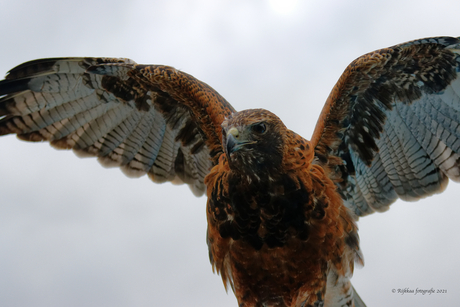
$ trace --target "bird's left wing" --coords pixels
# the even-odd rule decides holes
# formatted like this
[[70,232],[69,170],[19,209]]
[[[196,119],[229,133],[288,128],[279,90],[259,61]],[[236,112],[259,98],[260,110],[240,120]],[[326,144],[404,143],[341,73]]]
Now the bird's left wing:
[[367,215],[375,211],[384,211],[398,198],[405,200],[416,200],[432,194],[441,192],[446,186],[449,178],[455,181],[460,181],[460,39],[451,37],[437,37],[418,40],[369,53],[353,61],[347,68],[332,91],[324,107],[312,138],[318,163],[328,165],[331,173],[347,206],[351,208],[357,216]]
[[171,181],[177,183],[188,183],[195,195],[202,195],[205,189],[203,181],[221,151],[221,121],[235,110],[229,103],[208,85],[187,74],[168,66],[150,65],[139,65],[128,59],[102,58],[52,58],[27,62],[12,69],[0,84],[0,135],[15,133],[21,139],[28,141],[49,141],[55,148],[72,149],[78,154],[97,156],[102,165],[119,166],[128,176],[140,176],[146,174],[155,182]]

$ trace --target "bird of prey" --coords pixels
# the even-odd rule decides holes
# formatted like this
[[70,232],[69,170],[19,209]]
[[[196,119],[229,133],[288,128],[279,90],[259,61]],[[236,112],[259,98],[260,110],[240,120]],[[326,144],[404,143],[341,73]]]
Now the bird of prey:
[[372,52],[358,58],[347,67],[328,97],[311,139],[307,140],[287,128],[275,114],[263,109],[237,111],[211,87],[188,74],[167,66],[137,64],[130,59],[102,58],[53,58],[30,61],[13,68],[0,83],[0,135],[16,134],[20,139],[33,142],[48,141],[56,148],[74,150],[79,156],[96,156],[103,165],[120,167],[127,175],[137,177],[147,174],[154,182],[187,183],[195,195],[207,194],[207,241],[212,268],[221,275],[226,288],[231,286],[240,307],[265,306],[365,306],[350,283],[355,263],[362,264],[356,221],[359,217],[386,210],[396,199],[415,200],[442,191],[450,179],[460,181],[460,38],[437,37],[417,40]]

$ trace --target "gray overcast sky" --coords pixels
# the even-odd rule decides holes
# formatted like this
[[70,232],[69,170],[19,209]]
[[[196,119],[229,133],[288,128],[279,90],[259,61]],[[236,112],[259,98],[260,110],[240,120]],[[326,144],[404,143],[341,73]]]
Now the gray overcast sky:
[[[322,106],[335,82],[348,64],[355,58],[367,52],[418,38],[443,35],[460,36],[460,0],[416,1],[299,1],[294,11],[287,12],[268,1],[177,1],[43,1],[4,1],[0,3],[1,75],[21,62],[38,58],[62,56],[95,56],[128,57],[140,63],[167,64],[187,72],[208,83],[218,91],[238,110],[263,106],[279,115],[288,127],[309,139]],[[72,152],[56,151],[47,144],[28,144],[10,136],[0,138],[0,306],[237,306],[233,293],[226,294],[219,277],[211,272],[205,240],[205,198],[195,198],[186,186],[155,185],[146,178],[128,179],[117,169],[104,169],[93,159],[78,159]],[[459,186],[452,182],[445,193],[414,203],[396,202],[388,212],[365,217],[358,222],[366,266],[355,270],[354,285],[368,306],[453,306],[460,298],[459,263]],[[446,289],[448,294],[416,295],[394,295],[391,289]]]

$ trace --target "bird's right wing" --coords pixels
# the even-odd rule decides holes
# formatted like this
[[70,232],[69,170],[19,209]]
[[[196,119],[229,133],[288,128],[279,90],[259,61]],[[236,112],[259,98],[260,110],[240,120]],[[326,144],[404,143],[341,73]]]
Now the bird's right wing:
[[127,175],[137,177],[146,174],[155,182],[188,183],[195,195],[201,195],[205,192],[204,178],[222,151],[220,125],[224,118],[234,111],[233,107],[211,87],[191,76],[168,66],[150,65],[139,65],[128,59],[94,58],[51,58],[27,62],[12,69],[0,84],[0,135],[13,134],[26,141],[49,141],[55,148],[72,149],[78,154],[94,156],[105,166],[119,166]]

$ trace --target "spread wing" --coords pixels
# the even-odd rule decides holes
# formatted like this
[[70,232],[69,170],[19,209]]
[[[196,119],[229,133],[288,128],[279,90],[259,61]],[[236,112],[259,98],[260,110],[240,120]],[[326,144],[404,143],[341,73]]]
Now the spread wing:
[[384,211],[398,198],[411,201],[442,191],[447,185],[449,178],[460,182],[460,38],[438,37],[414,41],[369,53],[353,61],[347,68],[332,91],[324,107],[312,138],[319,163],[328,164],[346,204],[359,216],[367,215],[375,211]]
[[0,81],[0,135],[15,133],[21,139],[28,141],[49,141],[54,147],[62,149],[73,149],[77,154],[85,156],[96,156],[104,166],[119,166],[129,176],[141,176],[147,174],[155,182],[187,183],[197,196],[205,192],[204,178],[221,151],[221,121],[235,109],[211,87],[189,75],[167,66],[139,65],[128,59],[92,58],[55,58],[31,61],[18,66],[11,70],[4,80]]

